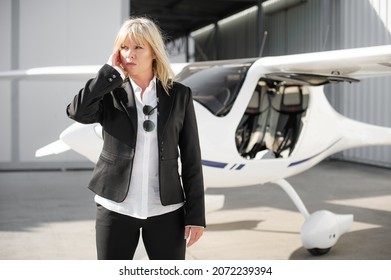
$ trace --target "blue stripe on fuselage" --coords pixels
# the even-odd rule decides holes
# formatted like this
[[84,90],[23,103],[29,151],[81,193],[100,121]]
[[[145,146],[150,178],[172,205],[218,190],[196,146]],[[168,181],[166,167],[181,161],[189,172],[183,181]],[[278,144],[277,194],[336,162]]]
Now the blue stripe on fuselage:
[[[206,160],[202,160],[202,165],[210,167],[218,168],[223,169],[227,167],[228,165],[228,163],[219,162]],[[234,170],[240,170],[246,165],[244,164],[235,164],[229,169]]]

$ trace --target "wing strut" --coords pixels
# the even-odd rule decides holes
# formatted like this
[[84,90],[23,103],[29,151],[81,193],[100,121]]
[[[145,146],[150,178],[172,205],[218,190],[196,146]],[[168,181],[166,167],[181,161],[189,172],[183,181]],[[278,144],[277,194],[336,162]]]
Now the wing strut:
[[294,203],[295,205],[298,209],[301,214],[307,219],[310,215],[306,207],[301,199],[290,183],[288,182],[284,179],[279,179],[279,180],[272,182],[280,186],[288,195]]

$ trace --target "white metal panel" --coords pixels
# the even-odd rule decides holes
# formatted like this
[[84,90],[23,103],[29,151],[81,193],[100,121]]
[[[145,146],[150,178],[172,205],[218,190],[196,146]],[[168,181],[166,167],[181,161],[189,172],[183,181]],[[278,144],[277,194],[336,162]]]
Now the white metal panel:
[[[0,162],[7,162],[11,160],[12,141],[11,140],[11,82],[7,81],[0,81],[0,104],[2,104],[0,112],[0,151]],[[0,14],[2,15],[0,18],[0,57],[0,71],[5,71],[11,69],[11,33],[12,35],[11,26],[12,19],[11,4],[11,0],[2,0],[0,3]]]
[[[11,61],[9,66],[3,70],[62,65],[104,64],[107,60],[112,51],[115,36],[125,16],[123,9],[127,0],[108,1],[104,0],[88,0],[84,1],[72,0],[42,0],[28,1],[16,0],[14,1],[1,1],[0,17],[2,22],[10,18],[13,24],[4,24],[0,34],[1,47],[5,42],[14,42],[12,49],[2,48],[2,56],[9,57]],[[11,125],[6,117],[1,123],[1,128],[11,140],[11,150],[5,138],[1,140],[1,149],[12,154],[8,155],[1,150],[0,155],[5,159],[0,161],[0,169],[64,168],[91,167],[91,163],[75,153],[71,153],[39,159],[35,158],[35,151],[41,147],[57,139],[60,132],[73,122],[66,117],[65,109],[67,105],[83,85],[80,81],[76,82],[39,81],[22,81],[13,83],[11,97],[6,100],[7,96],[2,94],[1,112],[6,112],[11,107]],[[5,8],[8,3],[12,3],[12,8]],[[7,27],[18,32],[8,32]],[[2,126],[11,126],[8,130]]]

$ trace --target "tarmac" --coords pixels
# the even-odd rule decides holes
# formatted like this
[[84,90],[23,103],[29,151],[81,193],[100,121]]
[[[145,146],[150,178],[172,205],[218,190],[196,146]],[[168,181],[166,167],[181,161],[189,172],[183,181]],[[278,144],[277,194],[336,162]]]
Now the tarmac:
[[[205,191],[209,195],[225,195],[225,202],[221,209],[207,214],[207,227],[201,240],[187,250],[186,259],[193,260],[391,260],[391,169],[332,160],[327,160],[307,171],[288,179],[303,200],[310,213],[318,210],[325,209],[340,214],[354,214],[354,223],[349,232],[342,236],[334,247],[326,255],[313,256],[301,245],[300,230],[304,220],[284,191],[274,184],[269,184],[231,188],[210,188]],[[93,195],[86,187],[92,170],[76,171],[0,172],[0,260],[96,260],[94,223],[95,215],[95,205],[93,201]],[[147,259],[141,243],[136,254],[136,259]]]

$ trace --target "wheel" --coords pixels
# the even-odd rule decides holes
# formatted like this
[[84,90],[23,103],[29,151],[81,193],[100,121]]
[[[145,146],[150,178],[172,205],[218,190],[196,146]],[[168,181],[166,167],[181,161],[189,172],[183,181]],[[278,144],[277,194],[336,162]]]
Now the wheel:
[[330,251],[331,247],[329,248],[321,249],[319,248],[307,249],[310,254],[314,256],[320,256],[326,254]]

